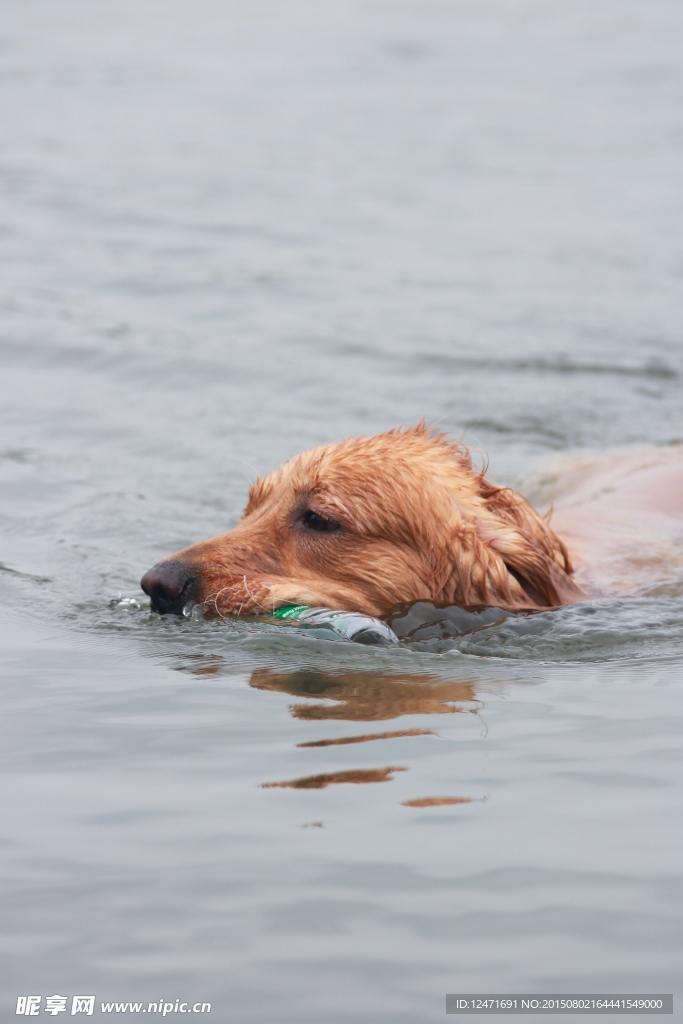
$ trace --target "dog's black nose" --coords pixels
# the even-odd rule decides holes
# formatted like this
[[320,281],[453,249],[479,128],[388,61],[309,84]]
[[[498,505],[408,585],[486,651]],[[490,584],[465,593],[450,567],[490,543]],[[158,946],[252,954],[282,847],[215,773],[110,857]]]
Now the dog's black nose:
[[160,614],[187,614],[194,604],[194,578],[186,566],[178,562],[160,562],[147,572],[141,580],[141,586],[144,592],[150,596],[152,610]]

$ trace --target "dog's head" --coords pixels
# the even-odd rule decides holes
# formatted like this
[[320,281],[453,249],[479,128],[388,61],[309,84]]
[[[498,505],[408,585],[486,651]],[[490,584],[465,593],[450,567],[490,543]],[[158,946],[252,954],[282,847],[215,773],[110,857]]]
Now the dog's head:
[[369,438],[362,437],[303,452],[252,486],[243,518],[232,531],[185,548],[155,565],[141,581],[156,611],[180,613],[199,603],[210,613],[231,616],[272,612],[280,606],[296,604],[335,608],[382,616],[395,604],[421,599],[461,605],[493,605],[507,609],[546,608],[573,601],[582,595],[569,576],[572,570],[565,548],[534,509],[515,491],[495,486],[473,468],[470,454],[464,446],[421,425],[404,431],[392,431]]

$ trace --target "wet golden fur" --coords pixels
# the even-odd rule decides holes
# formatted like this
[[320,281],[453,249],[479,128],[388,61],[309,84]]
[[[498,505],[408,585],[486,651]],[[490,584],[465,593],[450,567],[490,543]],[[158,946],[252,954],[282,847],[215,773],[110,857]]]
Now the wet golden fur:
[[[573,570],[567,550],[543,517],[516,491],[495,485],[475,467],[465,445],[420,426],[357,438],[303,452],[252,486],[243,517],[232,531],[182,550],[164,561],[176,561],[193,574],[194,598],[208,612],[228,616],[270,612],[283,605],[302,604],[354,610],[381,616],[398,603],[421,599],[463,606],[490,605],[512,610],[553,607],[581,599],[583,595],[571,578]],[[306,526],[305,517],[310,511],[339,527],[331,532],[318,532]]]

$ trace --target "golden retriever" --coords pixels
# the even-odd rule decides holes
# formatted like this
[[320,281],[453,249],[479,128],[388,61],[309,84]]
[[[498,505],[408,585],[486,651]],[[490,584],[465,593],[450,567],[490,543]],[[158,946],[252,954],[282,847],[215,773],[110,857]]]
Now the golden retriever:
[[[590,571],[609,535],[610,509],[620,505],[620,493],[631,494],[638,518],[644,516],[642,492],[631,471],[613,480],[611,504],[591,482],[590,471],[583,472],[584,502],[565,501],[564,517],[543,517],[517,491],[496,485],[474,466],[470,451],[461,443],[422,425],[369,437],[354,438],[301,453],[252,486],[242,520],[231,531],[183,549],[155,565],[140,581],[154,611],[180,614],[200,603],[207,613],[228,616],[267,614],[286,605],[305,605],[361,612],[381,617],[397,604],[422,600],[469,607],[487,605],[509,610],[546,609],[582,600],[601,590]],[[680,451],[662,468],[667,485],[650,466],[651,490],[666,491],[671,523],[680,527],[683,494]],[[598,551],[582,546],[583,538],[597,522]],[[574,579],[574,558],[579,558],[587,582]],[[555,530],[561,518],[572,552]]]

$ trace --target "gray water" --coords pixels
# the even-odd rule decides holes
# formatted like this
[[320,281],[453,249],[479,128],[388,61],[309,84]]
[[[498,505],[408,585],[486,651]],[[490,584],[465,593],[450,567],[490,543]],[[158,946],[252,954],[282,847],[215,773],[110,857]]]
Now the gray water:
[[[414,1024],[443,1019],[446,992],[675,992],[674,1016],[681,1020],[681,734],[683,586],[460,630],[414,633],[411,647],[384,652],[241,623],[164,619],[150,613],[137,580],[160,557],[236,523],[251,480],[302,448],[428,418],[488,453],[493,477],[517,485],[546,456],[682,440],[682,8],[677,2],[496,0],[250,0],[5,0],[0,9],[0,337],[2,368],[0,548],[2,609],[2,1007],[8,1020],[21,993],[95,993],[98,1000],[210,1000],[213,1021]],[[365,782],[263,786],[349,771]],[[297,744],[398,732],[409,735],[303,747]],[[405,805],[431,796],[464,801],[436,806]]]

